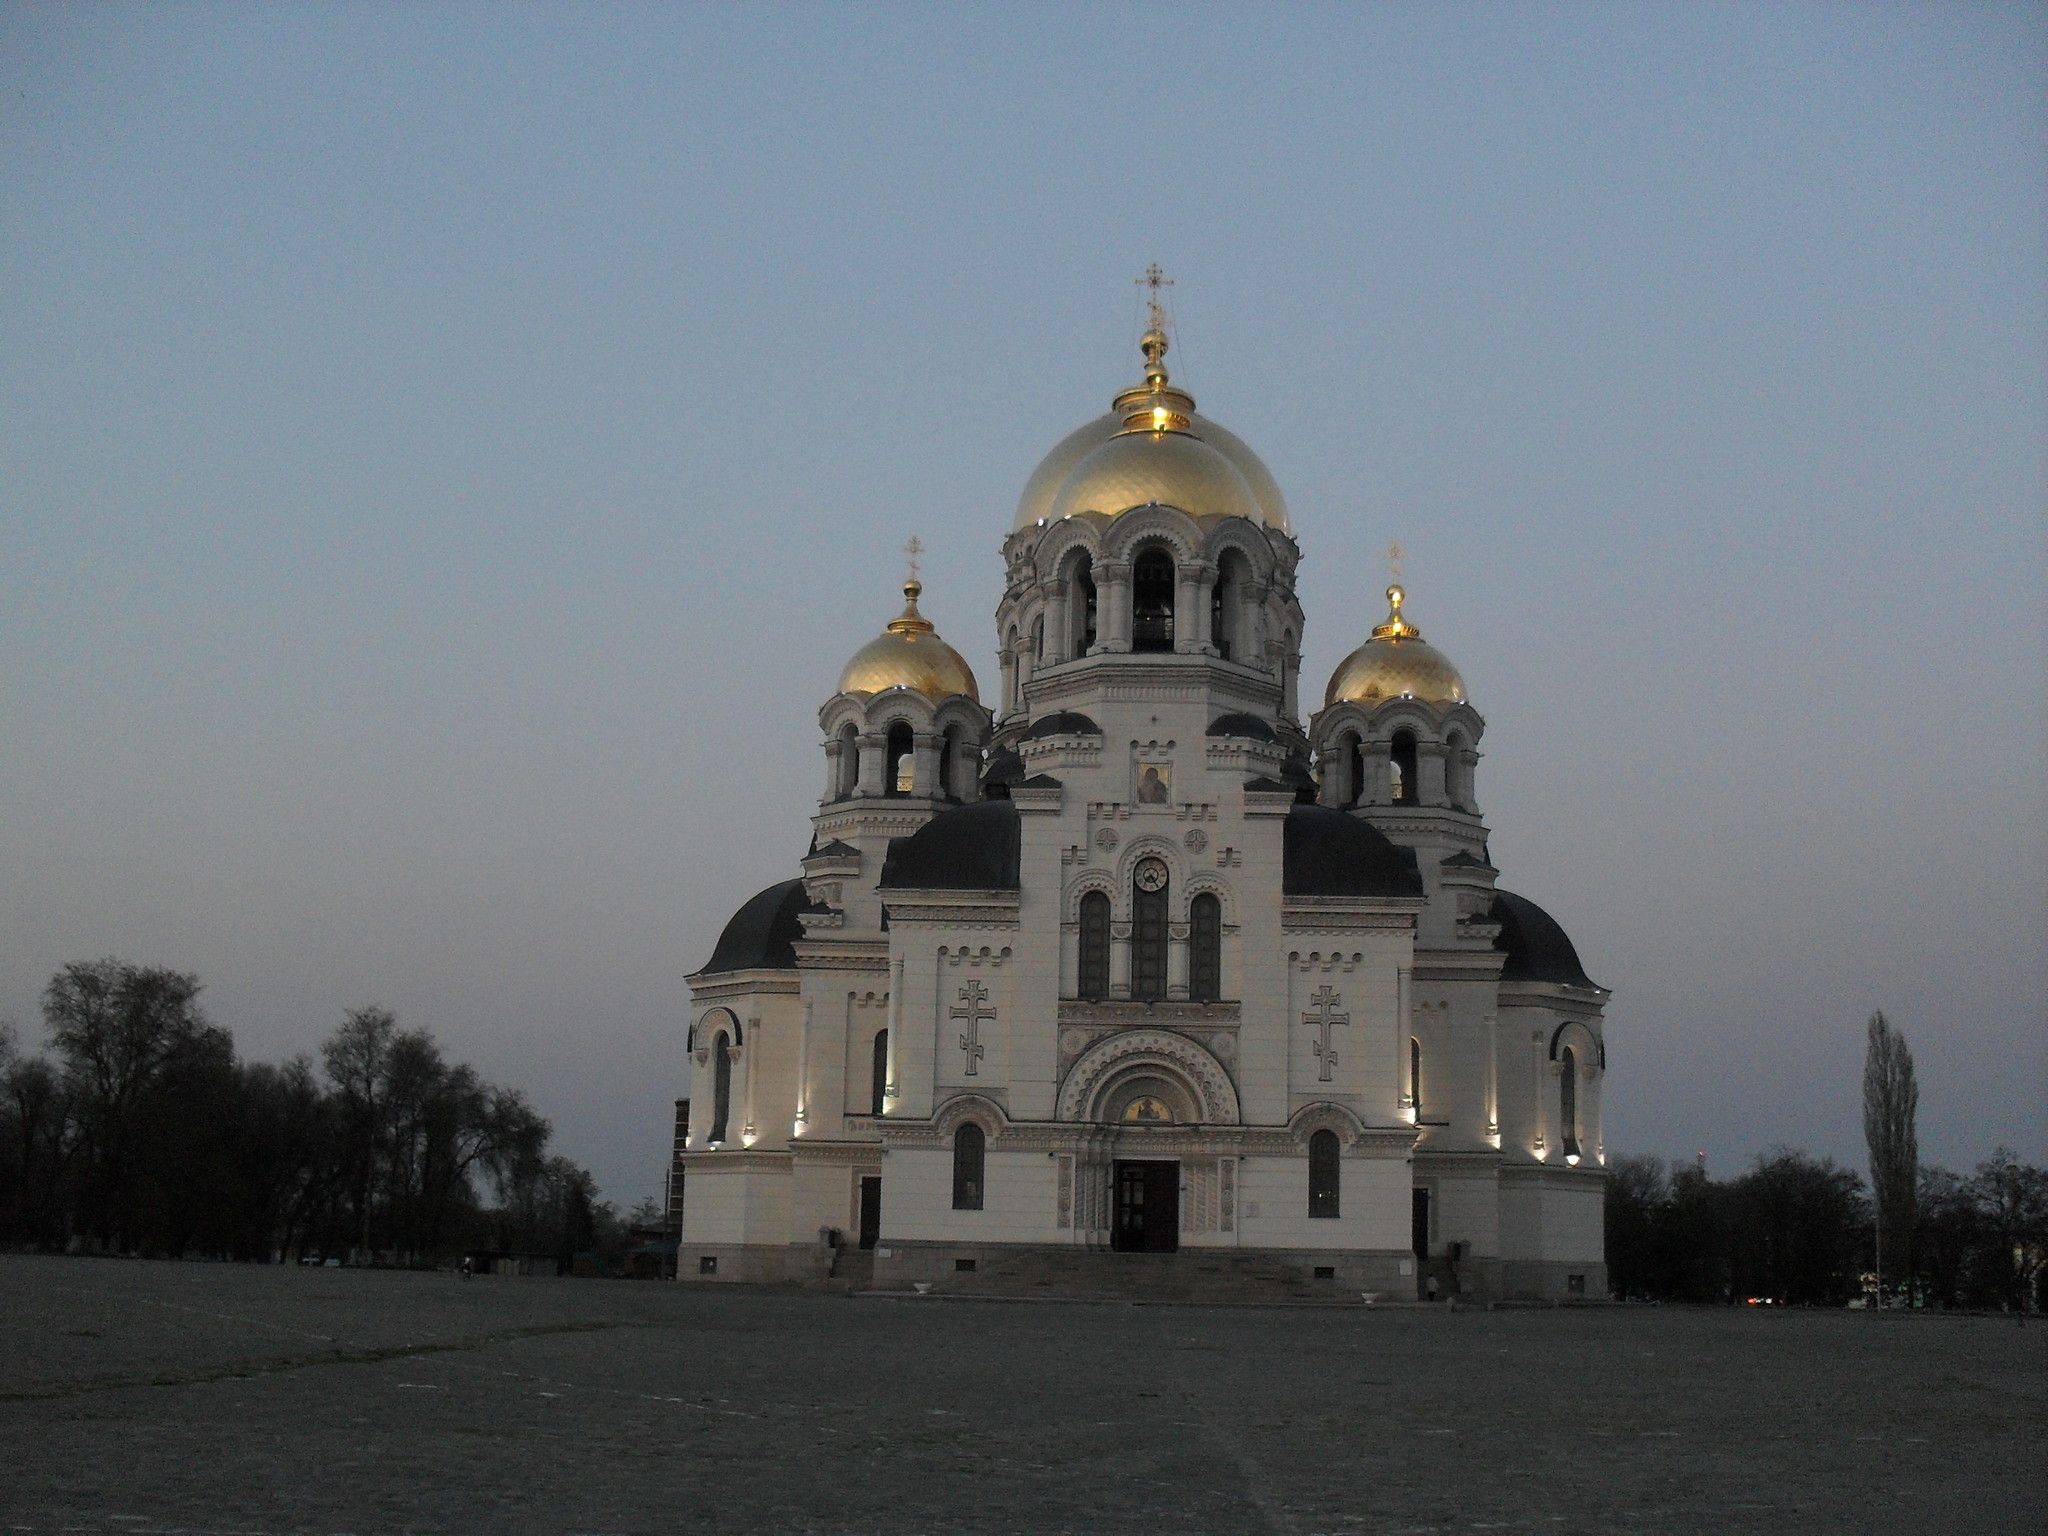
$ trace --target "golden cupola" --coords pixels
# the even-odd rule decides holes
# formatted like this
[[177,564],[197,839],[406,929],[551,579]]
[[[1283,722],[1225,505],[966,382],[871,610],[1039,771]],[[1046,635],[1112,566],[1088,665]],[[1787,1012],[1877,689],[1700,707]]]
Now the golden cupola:
[[1139,343],[1145,359],[1145,382],[1117,394],[1109,413],[1073,431],[1050,451],[1026,483],[1013,526],[1019,530],[1087,512],[1111,517],[1135,507],[1155,503],[1173,506],[1198,517],[1237,516],[1286,534],[1291,530],[1286,505],[1270,472],[1248,446],[1217,423],[1199,414],[1193,396],[1171,384],[1164,360],[1170,344],[1156,303],[1152,324]]
[[1370,708],[1392,698],[1407,697],[1434,704],[1454,704],[1466,701],[1465,684],[1448,657],[1424,641],[1420,631],[1403,616],[1404,588],[1396,582],[1385,590],[1391,608],[1387,620],[1373,629],[1369,638],[1340,664],[1330,679],[1325,698],[1326,706],[1352,700]]
[[938,635],[934,625],[917,609],[922,586],[914,577],[903,586],[906,604],[902,613],[888,624],[884,632],[858,650],[843,670],[839,684],[840,693],[873,695],[894,687],[908,687],[935,700],[958,694],[979,702],[977,684],[967,661]]

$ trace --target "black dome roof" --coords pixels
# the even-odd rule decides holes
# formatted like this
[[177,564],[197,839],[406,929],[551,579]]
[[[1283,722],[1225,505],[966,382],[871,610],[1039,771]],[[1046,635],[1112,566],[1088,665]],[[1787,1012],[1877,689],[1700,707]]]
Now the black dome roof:
[[698,974],[711,974],[753,969],[791,969],[796,966],[794,943],[804,935],[798,914],[810,908],[801,877],[774,884],[748,900],[725,925],[712,957]]
[[1273,742],[1278,739],[1270,724],[1255,715],[1247,713],[1228,713],[1217,718],[1208,728],[1207,735],[1211,737],[1242,737],[1265,742]]
[[1505,890],[1497,890],[1489,915],[1502,926],[1493,946],[1507,956],[1501,975],[1503,981],[1534,981],[1601,990],[1585,973],[1573,945],[1559,923],[1533,901]]
[[1297,895],[1419,897],[1424,894],[1414,851],[1396,846],[1368,822],[1328,807],[1297,803],[1289,809],[1283,833],[1283,893]]
[[942,812],[909,837],[891,839],[880,882],[881,889],[921,889],[1020,890],[1020,815],[1014,803],[1005,798],[961,806]]
[[1030,741],[1055,736],[1084,735],[1102,735],[1101,729],[1089,716],[1073,711],[1060,711],[1035,721],[1019,739]]

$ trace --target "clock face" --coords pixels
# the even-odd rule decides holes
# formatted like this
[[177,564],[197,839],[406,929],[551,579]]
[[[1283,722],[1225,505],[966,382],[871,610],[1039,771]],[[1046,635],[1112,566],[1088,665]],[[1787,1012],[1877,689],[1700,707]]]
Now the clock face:
[[1148,859],[1139,863],[1135,872],[1135,881],[1138,889],[1148,892],[1155,892],[1164,889],[1168,880],[1168,871],[1163,862],[1153,859]]

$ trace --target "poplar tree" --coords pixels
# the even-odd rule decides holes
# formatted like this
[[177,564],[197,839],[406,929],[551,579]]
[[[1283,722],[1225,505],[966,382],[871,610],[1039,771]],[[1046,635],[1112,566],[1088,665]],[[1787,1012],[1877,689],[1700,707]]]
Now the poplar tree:
[[1878,1010],[1869,1018],[1863,1088],[1865,1132],[1877,1218],[1877,1276],[1880,1301],[1883,1291],[1885,1238],[1889,1232],[1895,1254],[1901,1256],[1894,1269],[1910,1276],[1918,1169],[1916,1122],[1918,1093],[1912,1057],[1903,1037]]

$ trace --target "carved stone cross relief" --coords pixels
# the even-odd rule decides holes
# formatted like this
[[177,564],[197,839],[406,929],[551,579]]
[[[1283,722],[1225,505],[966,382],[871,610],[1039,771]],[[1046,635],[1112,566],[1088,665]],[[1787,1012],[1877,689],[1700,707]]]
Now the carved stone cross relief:
[[1339,1058],[1331,1033],[1333,1026],[1348,1026],[1350,1021],[1347,1013],[1337,1011],[1337,1005],[1341,1003],[1341,995],[1328,985],[1324,985],[1313,995],[1311,1009],[1303,1014],[1303,1023],[1319,1029],[1319,1037],[1310,1047],[1320,1062],[1319,1081],[1328,1082],[1333,1080],[1333,1073]]
[[950,1018],[965,1021],[966,1030],[959,1038],[959,1046],[967,1055],[965,1075],[978,1075],[978,1061],[985,1056],[985,1047],[979,1039],[979,1023],[985,1020],[993,1023],[997,1015],[995,1008],[987,1006],[988,994],[986,987],[978,981],[970,981],[959,989],[961,1004],[950,1009]]

